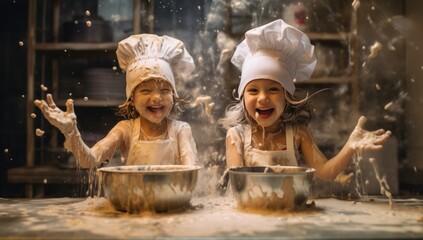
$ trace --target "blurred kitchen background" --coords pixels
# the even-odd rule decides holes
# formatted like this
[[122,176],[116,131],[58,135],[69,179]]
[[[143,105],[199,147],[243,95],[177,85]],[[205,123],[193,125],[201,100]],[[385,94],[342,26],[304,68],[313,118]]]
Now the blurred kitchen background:
[[[225,132],[215,124],[224,113],[226,106],[233,101],[232,90],[237,87],[239,73],[230,63],[230,58],[237,43],[241,41],[246,30],[280,18],[306,32],[315,46],[318,63],[312,79],[297,85],[300,94],[313,93],[328,88],[313,97],[314,115],[310,127],[319,145],[329,159],[344,145],[360,114],[368,117],[366,128],[372,130],[383,128],[391,130],[394,134],[381,152],[364,153],[360,162],[352,162],[345,174],[355,173],[353,180],[345,185],[335,182],[316,181],[313,192],[317,196],[332,196],[348,198],[363,194],[380,194],[380,184],[387,186],[394,195],[421,195],[423,187],[423,94],[423,75],[422,32],[418,24],[422,22],[423,1],[417,0],[162,0],[0,0],[2,12],[0,24],[2,53],[0,57],[1,95],[1,122],[0,197],[86,197],[90,173],[76,168],[73,157],[63,149],[63,137],[42,118],[40,112],[33,107],[33,100],[45,97],[46,93],[51,93],[62,108],[66,99],[73,98],[79,126],[84,140],[90,146],[103,137],[120,118],[115,114],[118,105],[124,102],[125,77],[118,65],[115,53],[117,42],[132,34],[147,33],[164,34],[182,39],[198,65],[192,80],[178,83],[178,92],[189,94],[193,100],[205,98],[179,117],[191,124],[199,152],[199,162],[204,167],[199,189],[213,189],[225,166],[224,147]],[[115,159],[111,159],[109,164],[116,164],[119,158],[118,153]],[[375,158],[375,165],[369,163],[369,158]],[[44,134],[36,134],[36,129],[43,130]]]

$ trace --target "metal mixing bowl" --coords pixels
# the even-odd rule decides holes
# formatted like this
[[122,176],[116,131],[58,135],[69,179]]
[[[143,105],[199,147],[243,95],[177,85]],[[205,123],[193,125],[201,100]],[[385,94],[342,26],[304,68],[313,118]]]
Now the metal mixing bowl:
[[104,190],[105,196],[114,206],[118,210],[130,212],[153,211],[160,212],[178,210],[183,209],[188,206],[197,182],[198,170],[201,168],[196,166],[176,165],[134,165],[130,166],[106,167],[98,169],[99,183]]
[[303,167],[279,166],[256,166],[254,167],[244,167],[230,168],[229,171],[230,182],[234,193],[240,207],[245,208],[269,210],[283,210],[281,209],[293,210],[298,209],[306,204],[309,194],[311,185],[314,175],[315,169]]

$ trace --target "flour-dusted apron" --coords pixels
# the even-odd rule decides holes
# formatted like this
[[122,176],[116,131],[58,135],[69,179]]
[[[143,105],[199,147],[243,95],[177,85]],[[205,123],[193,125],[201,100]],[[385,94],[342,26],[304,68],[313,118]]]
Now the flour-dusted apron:
[[181,164],[180,162],[177,143],[174,130],[173,123],[170,119],[168,122],[167,137],[165,140],[141,141],[140,138],[140,119],[135,119],[134,126],[132,132],[132,139],[130,145],[129,151],[128,158],[126,165],[150,165]]
[[253,148],[251,143],[252,139],[252,133],[250,125],[246,125],[244,133],[245,140],[244,143],[245,158],[244,161],[245,166],[273,166],[277,165],[286,166],[298,166],[295,148],[294,141],[294,136],[293,129],[291,124],[286,124],[286,150],[274,151],[267,151]]

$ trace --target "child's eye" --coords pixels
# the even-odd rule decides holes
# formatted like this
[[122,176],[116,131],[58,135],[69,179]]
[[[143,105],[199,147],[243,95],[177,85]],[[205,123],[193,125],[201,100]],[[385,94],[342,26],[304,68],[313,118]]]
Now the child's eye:
[[276,87],[271,87],[273,88],[269,88],[269,92],[271,92],[275,93],[280,91],[280,89]]
[[166,95],[171,93],[171,89],[165,88],[164,88],[160,90],[160,93]]
[[247,89],[247,92],[250,94],[257,94],[258,92],[258,90],[254,88],[251,88]]
[[138,91],[142,94],[147,95],[151,93],[151,90],[147,89],[140,89],[140,91]]

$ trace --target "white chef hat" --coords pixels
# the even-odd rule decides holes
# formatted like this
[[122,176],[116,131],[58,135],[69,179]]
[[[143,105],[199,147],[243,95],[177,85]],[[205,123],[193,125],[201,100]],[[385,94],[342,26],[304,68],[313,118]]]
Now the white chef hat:
[[279,19],[265,25],[250,30],[245,33],[245,39],[237,47],[231,61],[241,72],[241,78],[238,90],[238,96],[242,96],[245,86],[251,81],[257,79],[268,79],[273,80],[281,84],[290,94],[294,94],[295,88],[294,81],[303,81],[309,79],[316,65],[316,58],[314,54],[314,47],[310,42],[309,38],[302,32]]
[[126,72],[126,102],[130,98],[135,87],[142,82],[154,78],[158,78],[166,81],[170,83],[176,96],[177,96],[175,77],[185,79],[187,79],[193,71],[195,67],[193,59],[184,46],[183,42],[177,39],[165,35],[159,36],[152,34],[140,34],[133,35],[119,42],[118,47],[116,52],[120,68]]

